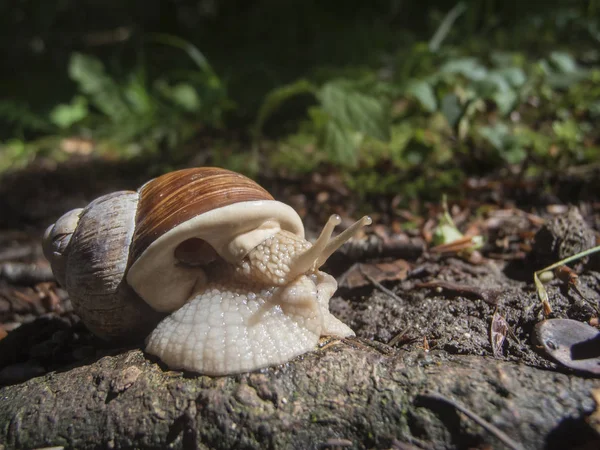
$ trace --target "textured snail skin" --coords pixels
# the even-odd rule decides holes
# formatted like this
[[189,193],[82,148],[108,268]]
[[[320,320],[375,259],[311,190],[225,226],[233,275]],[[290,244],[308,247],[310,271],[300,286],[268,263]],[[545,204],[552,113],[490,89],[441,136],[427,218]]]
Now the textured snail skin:
[[226,269],[222,273],[222,279],[211,283],[200,293],[193,295],[189,302],[161,322],[147,339],[146,351],[157,356],[171,368],[185,369],[210,375],[221,375],[250,371],[287,362],[294,357],[313,350],[322,334],[343,337],[354,335],[353,331],[329,313],[329,300],[338,285],[330,275],[318,272],[310,276],[303,275],[285,287],[267,288],[250,284],[246,281],[232,279]]
[[182,307],[164,319],[147,338],[146,351],[157,356],[169,366],[212,375],[223,375],[253,370],[286,362],[296,356],[313,350],[322,335],[345,337],[355,334],[329,312],[329,301],[338,286],[333,277],[313,268],[297,276],[292,271],[295,260],[312,248],[310,243],[290,232],[278,230],[278,232],[259,243],[237,264],[219,263],[207,269],[205,277]]

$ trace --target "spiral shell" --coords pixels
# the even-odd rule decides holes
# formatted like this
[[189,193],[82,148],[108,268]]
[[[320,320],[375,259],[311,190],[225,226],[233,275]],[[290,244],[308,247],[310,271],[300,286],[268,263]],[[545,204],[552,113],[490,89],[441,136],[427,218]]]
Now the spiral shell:
[[133,235],[138,196],[136,192],[127,192],[123,191],[100,197],[88,205],[80,215],[78,224],[70,240],[66,253],[66,268],[65,287],[69,294],[75,310],[82,320],[93,333],[105,339],[121,338],[126,340],[147,334],[163,316],[155,311],[134,292],[124,279],[128,263],[129,249]]
[[[129,340],[144,337],[166,313],[176,310],[187,301],[191,289],[205,281],[203,271],[177,258],[178,249],[190,248],[194,260],[203,261],[201,251],[215,257],[230,261],[240,258],[254,245],[277,230],[271,229],[258,229],[263,222],[274,219],[280,227],[302,236],[304,232],[300,219],[291,207],[274,200],[267,191],[245,176],[224,169],[208,167],[186,169],[169,173],[148,182],[137,191],[122,191],[103,196],[90,203],[86,208],[68,213],[48,229],[44,241],[44,250],[59,281],[69,293],[75,310],[90,330],[100,337],[111,340]],[[238,245],[232,245],[241,234],[246,237]]]

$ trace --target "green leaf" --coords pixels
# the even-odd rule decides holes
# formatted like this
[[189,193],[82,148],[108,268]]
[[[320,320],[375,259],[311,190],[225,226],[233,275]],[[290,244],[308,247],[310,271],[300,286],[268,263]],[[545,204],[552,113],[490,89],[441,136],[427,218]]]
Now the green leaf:
[[573,73],[579,71],[578,65],[573,57],[569,53],[555,51],[551,53],[550,58],[549,58],[554,67],[560,72],[565,73]]
[[387,104],[375,97],[363,93],[351,87],[343,81],[334,81],[325,84],[319,91],[317,95],[323,109],[338,126],[363,133],[368,136],[384,141],[388,140],[390,135],[389,118],[389,108]]
[[[414,125],[408,121],[402,121],[402,122],[393,126],[391,132],[391,139],[389,144],[389,148],[392,160],[396,167],[403,168],[413,163],[410,159],[410,153],[406,155],[406,149],[414,135]],[[422,159],[422,154],[420,151],[418,156]]]
[[201,106],[201,102],[195,89],[191,85],[184,83],[179,83],[173,87],[172,94],[173,101],[184,109],[191,112],[199,110]]
[[553,140],[551,136],[543,132],[538,132],[526,126],[517,126],[514,131],[515,137],[523,148],[530,148],[536,155],[545,157],[548,156],[549,150],[552,144]]
[[505,149],[510,138],[510,133],[509,129],[504,123],[498,123],[493,126],[485,126],[480,128],[479,131],[480,135],[486,139],[494,148],[500,151]]
[[437,225],[433,231],[432,241],[434,245],[448,244],[464,237],[464,235],[458,230],[448,210],[446,194],[444,194],[442,198],[442,206],[443,212],[440,217]]
[[200,69],[210,75],[211,75],[212,82],[220,82],[208,60],[200,50],[196,46],[184,39],[177,36],[161,33],[154,33],[150,35],[150,39],[151,39],[159,43],[183,50],[198,67]]
[[200,98],[195,88],[191,85],[187,83],[179,83],[171,87],[165,80],[160,80],[155,83],[156,89],[166,98],[180,108],[188,112],[197,112],[201,109],[202,103]]
[[600,100],[594,102],[589,105],[589,111],[593,118],[599,118],[600,116]]
[[440,73],[445,74],[459,74],[470,80],[476,81],[484,79],[488,71],[484,66],[480,64],[476,58],[459,58],[447,62],[440,68]]
[[447,244],[463,238],[464,236],[456,227],[455,225],[443,224],[439,224],[434,230],[432,242],[436,245]]
[[267,120],[287,101],[297,96],[309,94],[316,95],[317,88],[307,80],[302,79],[295,82],[275,89],[269,92],[265,98],[259,109],[255,123],[253,127],[254,132],[257,137],[262,133],[262,129]]
[[492,126],[482,127],[479,130],[479,134],[485,139],[497,150],[500,157],[510,164],[516,164],[522,162],[527,155],[521,143],[514,135],[511,129],[505,123],[498,123]]
[[515,66],[523,66],[525,59],[525,55],[521,53],[517,52],[491,51],[490,58],[495,67],[502,68],[515,68]]
[[24,141],[17,139],[12,139],[6,142],[0,142],[0,173],[8,169],[25,166],[28,161],[34,156],[33,152],[29,149],[27,145]]
[[500,75],[513,87],[520,87],[524,85],[527,80],[527,77],[525,73],[521,68],[517,67],[511,67],[507,68],[501,69],[495,72]]
[[155,101],[147,87],[143,75],[139,69],[131,78],[128,84],[123,89],[123,94],[127,101],[131,109],[135,114],[144,115],[149,115],[153,114],[156,108]]
[[82,120],[88,116],[88,103],[85,97],[81,96],[77,96],[68,104],[60,104],[53,108],[49,116],[52,123],[61,128],[66,129],[70,127],[74,124]]
[[460,101],[457,95],[453,94],[448,94],[442,98],[441,107],[441,112],[443,113],[451,127],[455,126],[462,115],[463,111]]
[[361,134],[346,127],[337,120],[329,120],[325,127],[321,142],[321,145],[328,154],[332,161],[345,166],[352,166],[356,165],[358,158],[358,150],[363,138]]
[[554,121],[552,124],[552,128],[555,135],[562,142],[570,149],[574,149],[579,143],[583,141],[584,135],[581,124],[571,118],[563,121]]
[[586,78],[589,74],[588,70],[581,68],[570,54],[563,52],[552,52],[549,58],[540,62],[539,67],[546,76],[546,80],[549,86],[556,89],[563,89],[568,88]]
[[511,112],[514,108],[519,98],[516,92],[511,89],[506,89],[508,90],[498,92],[492,96],[492,98],[496,104],[501,114],[505,115]]
[[88,96],[91,102],[102,112],[116,122],[123,120],[129,115],[129,108],[121,96],[121,92],[117,83],[105,73],[104,66],[101,61],[96,58],[78,53],[74,53],[70,60],[69,69],[69,74],[72,79],[78,83],[80,91]]
[[423,80],[414,80],[409,82],[406,88],[406,93],[411,96],[417,99],[423,108],[428,112],[435,112],[437,109],[437,101],[434,90],[431,84]]
[[429,47],[432,52],[437,52],[441,45],[448,35],[454,23],[468,8],[466,2],[459,2],[447,13],[434,35],[431,39],[429,43]]
[[45,117],[36,113],[25,103],[9,100],[0,100],[0,119],[6,123],[9,123],[21,128],[36,131],[53,131],[53,126]]

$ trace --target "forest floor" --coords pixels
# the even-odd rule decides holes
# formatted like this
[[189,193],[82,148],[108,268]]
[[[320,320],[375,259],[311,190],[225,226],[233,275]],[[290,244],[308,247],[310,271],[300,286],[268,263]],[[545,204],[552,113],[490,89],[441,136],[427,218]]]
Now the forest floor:
[[[334,448],[567,448],[590,449],[600,447],[599,405],[600,389],[597,331],[600,300],[600,265],[594,256],[571,264],[567,279],[560,276],[546,284],[552,313],[545,312],[534,285],[533,272],[565,256],[594,246],[600,226],[600,203],[588,200],[586,179],[569,179],[547,191],[532,182],[483,179],[470,179],[459,202],[450,202],[449,211],[456,226],[468,237],[482,236],[484,244],[477,250],[434,245],[443,211],[440,203],[401,208],[392,197],[357,206],[334,172],[300,181],[266,176],[260,181],[275,197],[295,207],[304,219],[309,237],[314,237],[330,213],[339,213],[348,222],[369,207],[375,224],[331,258],[325,269],[336,276],[341,287],[331,302],[331,311],[356,332],[357,337],[341,341],[324,339],[316,351],[278,367],[230,377],[209,377],[171,371],[136,348],[110,348],[89,333],[73,313],[67,294],[56,284],[39,245],[44,228],[64,212],[112,190],[133,189],[144,181],[135,169],[109,164],[91,167],[71,166],[58,170],[32,169],[5,177],[0,186],[0,449],[56,446],[68,448]],[[574,361],[572,336],[581,326],[595,344],[592,354],[564,366],[549,354],[564,348]],[[539,324],[558,318],[574,320],[554,329]],[[577,191],[569,202],[558,192]],[[566,366],[587,363],[585,372]],[[548,344],[546,333],[556,342]]]

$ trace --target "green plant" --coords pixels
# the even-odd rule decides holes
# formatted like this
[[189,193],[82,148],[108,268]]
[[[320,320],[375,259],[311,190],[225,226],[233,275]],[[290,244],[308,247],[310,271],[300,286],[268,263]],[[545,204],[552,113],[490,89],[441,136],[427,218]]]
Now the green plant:
[[196,48],[179,40],[170,41],[163,37],[164,41],[185,49],[195,62],[202,73],[168,74],[154,80],[149,80],[143,67],[139,67],[123,80],[117,80],[106,73],[103,63],[95,57],[76,53],[72,56],[69,66],[70,78],[77,83],[79,94],[68,104],[60,104],[51,112],[50,117],[54,124],[63,129],[89,129],[94,137],[122,146],[135,143],[137,148],[147,152],[156,150],[158,145],[163,145],[168,149],[173,149],[190,136],[201,126],[217,126],[220,122],[222,113],[230,106],[224,88],[216,75],[207,68],[207,63],[198,56],[199,52]]
[[308,94],[315,98],[318,104],[308,109],[308,122],[303,125],[303,133],[316,136],[315,142],[327,155],[331,162],[341,166],[351,167],[357,164],[361,145],[369,138],[385,141],[390,138],[389,119],[389,106],[385,98],[372,94],[372,86],[362,87],[361,83],[345,79],[336,79],[319,86],[303,80],[278,88],[268,94],[258,112],[257,119],[253,128],[253,134],[258,141],[262,136],[262,130],[266,121],[287,101],[297,96]]
[[[150,79],[142,62],[122,78],[108,73],[103,62],[94,56],[77,53],[72,53],[68,66],[69,77],[76,84],[77,92],[69,103],[59,103],[44,114],[33,111],[28,105],[11,101],[0,101],[0,118],[15,125],[24,133],[34,133],[35,139],[13,139],[3,143],[2,171],[30,160],[42,152],[57,155],[59,146],[56,139],[46,139],[53,137],[83,136],[95,140],[97,149],[108,149],[124,156],[155,153],[159,150],[172,152],[203,127],[217,127],[222,125],[223,114],[234,106],[229,99],[225,86],[196,47],[179,38],[166,35],[155,35],[155,41],[185,51],[198,70],[177,70],[161,73],[161,77]],[[48,145],[56,147],[48,151]]]

